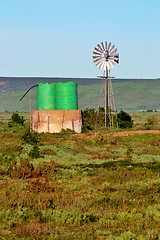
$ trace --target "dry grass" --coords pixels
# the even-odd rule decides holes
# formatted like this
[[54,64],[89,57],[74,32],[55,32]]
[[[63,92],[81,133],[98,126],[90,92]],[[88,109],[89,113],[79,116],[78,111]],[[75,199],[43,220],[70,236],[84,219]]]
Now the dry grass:
[[70,240],[75,239],[145,239],[160,239],[160,233],[160,150],[159,146],[160,140],[160,134],[154,133],[147,133],[124,136],[113,133],[104,132],[91,134],[71,134],[67,133],[61,134],[39,134],[37,145],[41,154],[43,157],[32,159],[28,155],[31,148],[31,144],[25,142],[22,138],[27,126],[8,128],[6,123],[0,122],[0,146],[1,150],[0,155],[0,239],[66,239]]

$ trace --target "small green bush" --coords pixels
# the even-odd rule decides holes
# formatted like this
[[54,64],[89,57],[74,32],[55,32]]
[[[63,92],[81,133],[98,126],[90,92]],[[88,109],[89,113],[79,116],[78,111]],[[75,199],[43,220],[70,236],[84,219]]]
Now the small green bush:
[[93,109],[86,108],[82,113],[83,126],[82,131],[83,133],[86,132],[93,130],[95,128],[96,114],[95,110]]
[[43,156],[40,154],[40,150],[39,147],[34,145],[32,149],[30,151],[28,155],[30,156],[28,157],[35,158],[39,158]]
[[133,121],[130,115],[127,113],[123,111],[120,111],[117,115],[118,127],[121,128],[132,128],[133,126]]
[[13,113],[11,116],[11,119],[8,123],[8,127],[12,127],[16,124],[20,124],[20,125],[24,126],[24,124],[25,120],[23,116],[21,116],[17,113]]
[[34,144],[37,144],[39,141],[38,136],[39,135],[35,132],[30,131],[29,127],[27,130],[26,129],[22,136],[22,139],[27,143],[36,145]]

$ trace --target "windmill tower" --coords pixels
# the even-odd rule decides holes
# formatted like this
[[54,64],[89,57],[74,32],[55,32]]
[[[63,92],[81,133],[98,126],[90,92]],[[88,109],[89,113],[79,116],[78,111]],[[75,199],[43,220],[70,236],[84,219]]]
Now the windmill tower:
[[115,112],[115,108],[114,97],[112,87],[112,80],[111,82],[112,77],[110,75],[110,69],[112,69],[115,65],[119,63],[119,55],[117,51],[117,49],[114,44],[106,42],[101,42],[101,43],[97,45],[94,49],[93,54],[93,61],[97,68],[104,71],[104,75],[99,77],[103,79],[103,85],[100,96],[99,107],[101,106],[102,95],[104,90],[104,98],[105,120],[105,127],[112,128],[114,127]]

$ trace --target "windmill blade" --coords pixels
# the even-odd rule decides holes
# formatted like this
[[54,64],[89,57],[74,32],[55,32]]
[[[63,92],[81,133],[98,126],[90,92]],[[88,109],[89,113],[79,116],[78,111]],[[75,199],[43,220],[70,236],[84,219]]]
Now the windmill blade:
[[105,42],[105,51],[106,51],[108,47],[107,42]]
[[105,49],[104,43],[102,41],[101,43],[103,50],[103,52],[107,51]]
[[111,52],[110,50],[110,55],[115,54],[117,52],[117,48],[113,49]]
[[111,53],[110,51],[110,56],[113,56],[118,54],[117,49],[116,47]]
[[106,62],[104,61],[101,67],[101,71],[102,70],[106,71]]
[[110,59],[109,62],[111,65],[112,63],[112,69],[115,64],[116,66],[116,64],[115,60]]
[[103,53],[103,50],[101,46],[99,45],[101,44],[97,44],[98,49],[102,52],[100,53]]
[[101,54],[102,53],[99,49],[95,47],[95,50]]
[[110,70],[110,66],[108,60],[106,63],[106,69],[109,70]]
[[101,70],[105,70],[104,71],[106,70],[106,66],[105,68],[106,65],[104,61],[101,66]]
[[109,51],[111,54],[112,50],[114,50],[115,46],[114,44],[113,44]]
[[110,60],[111,59],[117,62],[118,64],[119,62],[119,53],[118,55],[110,56]]
[[94,63],[102,61],[101,59],[93,59],[93,61]]
[[110,51],[111,43],[109,42],[107,50]]
[[119,54],[118,56],[117,54],[112,56],[110,54],[109,59],[119,59]]
[[93,51],[93,54],[101,56],[101,53]]
[[98,66],[101,71],[102,69],[103,62],[100,62]]
[[117,58],[110,58],[110,61],[114,61],[115,63],[119,63],[119,59]]
[[114,62],[116,61],[111,59],[110,61],[111,67],[112,68],[118,63]]
[[100,69],[100,68],[102,64],[102,62],[99,62],[95,64],[99,69]]
[[119,54],[117,52],[109,55],[111,56],[109,57],[114,57],[119,58]]
[[104,66],[103,70],[105,71],[108,70],[108,62],[105,62],[103,68]]
[[92,61],[96,64],[101,62],[103,60],[99,59],[96,59]]
[[110,60],[114,62],[116,64],[120,63],[119,62],[119,58],[111,58]]
[[93,58],[93,62],[94,62],[98,60],[102,61],[101,60],[101,58]]
[[93,59],[101,59],[101,57],[99,56],[93,56]]
[[107,65],[105,64],[108,62],[104,62],[103,69],[105,72],[106,70]]
[[112,68],[113,68],[114,65],[112,61],[109,61],[110,70]]
[[96,64],[95,65],[103,61],[101,59],[97,59],[92,61]]

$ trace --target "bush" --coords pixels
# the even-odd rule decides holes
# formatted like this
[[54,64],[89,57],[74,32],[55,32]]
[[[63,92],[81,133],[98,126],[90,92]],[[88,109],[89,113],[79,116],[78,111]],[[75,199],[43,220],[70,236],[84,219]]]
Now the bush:
[[24,133],[22,137],[22,138],[26,143],[33,144],[37,144],[39,142],[38,138],[38,134],[35,132],[31,132],[29,128],[24,132]]
[[156,129],[158,126],[158,119],[157,118],[153,116],[154,117],[150,117],[146,120],[148,121],[144,124],[145,129],[149,130],[154,129]]
[[103,107],[101,107],[97,110],[99,111],[96,111],[93,109],[86,108],[82,113],[83,126],[82,131],[82,132],[86,132],[94,130],[96,128],[96,124],[99,128],[100,127],[104,126],[105,118],[105,111]]
[[25,120],[23,116],[21,116],[17,113],[13,113],[11,116],[11,120],[8,122],[8,126],[11,127],[12,127],[16,124],[20,124],[20,125],[24,126],[24,124]]
[[151,126],[155,125],[154,126],[158,124],[158,119],[155,117],[150,117],[147,119],[147,123],[144,124],[147,125],[153,125]]
[[30,156],[28,157],[35,158],[39,158],[43,156],[40,154],[40,151],[39,147],[38,147],[34,145],[32,149],[30,151],[28,155]]
[[82,132],[85,132],[93,130],[95,128],[96,114],[97,114],[94,109],[92,109],[86,108],[82,113],[82,117],[83,125]]
[[117,115],[118,127],[121,128],[132,128],[133,126],[133,121],[130,115],[127,113],[123,111],[120,111]]

